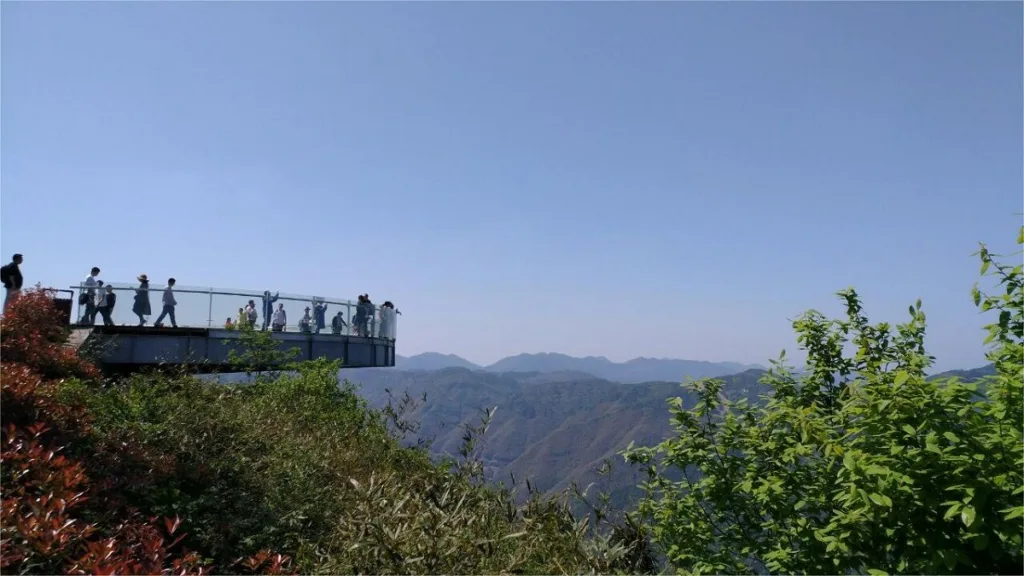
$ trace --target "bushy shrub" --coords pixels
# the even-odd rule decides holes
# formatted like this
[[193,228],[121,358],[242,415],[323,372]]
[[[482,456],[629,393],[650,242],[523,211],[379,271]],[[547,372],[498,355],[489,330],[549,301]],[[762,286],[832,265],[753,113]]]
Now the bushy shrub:
[[[93,415],[81,401],[96,389],[97,370],[66,346],[67,331],[48,291],[34,289],[15,301],[0,319],[2,346],[0,361],[0,400],[3,422],[0,431],[0,484],[3,488],[0,515],[0,569],[16,573],[169,574],[201,573],[217,568],[181,546],[187,535],[178,530],[182,526],[178,518],[143,516],[122,489],[127,486],[156,487],[160,477],[173,469],[173,458],[152,451],[122,435],[98,436],[92,428]],[[265,551],[230,564],[233,570],[266,573],[287,573],[291,559]]]
[[[652,522],[653,536],[678,568],[698,573],[769,571],[783,573],[1020,573],[1024,559],[1022,392],[1024,373],[1024,282],[1022,267],[998,263],[982,246],[982,274],[993,273],[1004,293],[989,297],[975,288],[973,301],[984,311],[998,311],[998,319],[988,327],[989,356],[998,375],[982,383],[986,394],[979,394],[975,384],[925,378],[931,359],[924,349],[925,317],[919,302],[910,308],[910,320],[894,329],[886,323],[870,325],[854,290],[840,292],[848,310],[846,320],[831,320],[812,310],[793,323],[801,345],[807,352],[807,373],[797,378],[780,358],[763,381],[772,391],[760,406],[720,399],[720,381],[708,380],[691,384],[701,399],[693,409],[684,409],[679,398],[670,403],[677,435],[652,448],[631,448],[625,452],[627,460],[650,466],[640,515]],[[674,469],[683,479],[672,482],[666,473]],[[856,348],[852,356],[843,352],[849,341]],[[1024,227],[1017,242],[1024,243]]]

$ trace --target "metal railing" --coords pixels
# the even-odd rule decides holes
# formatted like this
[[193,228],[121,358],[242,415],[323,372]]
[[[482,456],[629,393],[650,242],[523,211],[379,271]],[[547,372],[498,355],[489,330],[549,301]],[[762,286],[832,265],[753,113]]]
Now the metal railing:
[[[268,302],[274,312],[283,307],[287,321],[284,332],[304,332],[308,330],[303,320],[307,307],[309,315],[308,331],[312,333],[370,336],[395,340],[397,332],[397,314],[392,310],[374,304],[372,313],[361,313],[357,301],[315,296],[310,296],[261,291],[231,290],[182,286],[172,288],[174,323],[179,327],[208,328],[226,328],[229,321],[234,325],[247,319],[242,312],[251,301],[257,310],[256,328],[272,330],[273,317],[265,314]],[[74,303],[77,309],[73,317],[78,325],[153,326],[160,319],[163,326],[173,326],[169,311],[161,320],[164,309],[163,301],[166,285],[149,284],[145,289],[140,284],[116,283],[104,283],[104,286],[87,287],[83,284],[70,287],[75,293]],[[322,318],[317,314],[317,304],[324,307]],[[333,325],[340,312],[340,331]],[[111,294],[114,295],[112,308],[106,309]]]

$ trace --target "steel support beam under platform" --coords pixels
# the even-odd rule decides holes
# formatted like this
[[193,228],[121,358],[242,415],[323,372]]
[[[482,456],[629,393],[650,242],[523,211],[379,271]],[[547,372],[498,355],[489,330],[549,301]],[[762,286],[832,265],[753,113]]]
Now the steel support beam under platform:
[[[181,366],[192,372],[202,373],[230,371],[233,367],[227,360],[232,349],[237,355],[245,352],[239,332],[232,330],[193,328],[167,328],[112,326],[104,327],[75,327],[69,344],[76,347],[85,356],[95,360],[101,369],[107,374],[125,374],[148,368]],[[342,361],[342,368],[393,367],[395,363],[395,344],[393,340],[342,335],[271,332],[271,336],[281,351],[298,350],[293,359],[298,361],[322,358]]]

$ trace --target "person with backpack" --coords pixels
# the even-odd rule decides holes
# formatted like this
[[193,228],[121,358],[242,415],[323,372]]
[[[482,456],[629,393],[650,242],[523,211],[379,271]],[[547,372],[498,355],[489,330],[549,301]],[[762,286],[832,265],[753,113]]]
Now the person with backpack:
[[4,311],[6,312],[10,304],[20,296],[21,290],[23,283],[23,277],[20,269],[20,265],[23,261],[23,256],[20,254],[14,254],[11,262],[0,268],[0,275],[5,291]]
[[101,271],[99,267],[93,267],[88,275],[82,284],[83,288],[79,298],[79,306],[85,308],[81,321],[81,325],[94,325],[97,311],[96,304],[96,288],[98,285],[97,277]]

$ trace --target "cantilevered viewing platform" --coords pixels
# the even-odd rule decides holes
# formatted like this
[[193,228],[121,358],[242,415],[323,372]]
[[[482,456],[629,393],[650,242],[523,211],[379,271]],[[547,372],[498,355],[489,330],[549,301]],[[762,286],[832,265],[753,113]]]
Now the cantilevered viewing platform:
[[[137,284],[114,283],[110,292],[104,286],[91,291],[83,286],[73,286],[75,311],[72,315],[72,345],[95,360],[105,373],[129,373],[148,368],[180,366],[197,373],[227,372],[238,368],[230,362],[232,350],[239,355],[245,351],[238,322],[248,320],[244,310],[251,300],[258,310],[254,330],[264,330],[264,313],[268,302],[274,311],[284,309],[288,324],[276,328],[268,321],[265,329],[290,362],[323,358],[341,361],[342,368],[391,367],[395,366],[395,345],[398,315],[394,309],[375,305],[362,307],[356,301],[278,293],[175,286],[172,292],[177,303],[174,309],[177,327],[172,327],[169,316],[162,319],[162,326],[153,326],[162,311],[165,286],[152,284],[146,289]],[[103,313],[92,304],[103,304],[100,291],[116,295],[106,325]],[[142,314],[146,324],[141,325],[137,312],[146,312],[147,299],[149,314]],[[323,308],[323,316],[317,317],[317,305]],[[308,306],[309,322],[302,322]],[[276,366],[261,366],[262,370]]]

